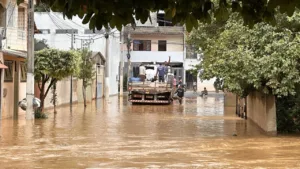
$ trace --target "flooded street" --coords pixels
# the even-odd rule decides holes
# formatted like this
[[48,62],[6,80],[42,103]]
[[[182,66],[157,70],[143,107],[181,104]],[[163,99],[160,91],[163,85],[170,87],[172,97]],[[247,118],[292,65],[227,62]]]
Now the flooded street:
[[224,100],[222,95],[214,95],[207,98],[195,97],[191,96],[185,99],[182,106],[177,102],[172,105],[131,105],[126,99],[120,100],[116,97],[111,97],[109,104],[102,100],[92,103],[85,112],[82,105],[74,105],[72,113],[69,107],[59,108],[57,114],[49,113],[49,118],[45,120],[37,120],[32,124],[25,121],[23,116],[18,120],[6,119],[2,120],[0,134],[0,168],[223,168],[300,168],[300,136],[281,136],[273,137],[265,135],[257,126],[250,122],[239,118],[232,114],[223,114],[223,107]]

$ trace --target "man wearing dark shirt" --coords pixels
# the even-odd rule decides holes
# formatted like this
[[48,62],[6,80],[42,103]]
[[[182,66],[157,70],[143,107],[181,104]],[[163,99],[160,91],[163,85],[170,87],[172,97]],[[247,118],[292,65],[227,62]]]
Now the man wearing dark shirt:
[[180,84],[178,87],[178,88],[174,94],[176,94],[178,95],[173,97],[174,99],[178,99],[180,104],[182,104],[182,100],[184,96],[184,90]]
[[203,97],[204,95],[208,95],[208,91],[207,90],[205,86],[203,92],[202,90],[200,96]]
[[169,61],[167,62],[165,61],[164,65],[162,64],[161,63],[157,69],[156,77],[158,74],[159,80],[159,82],[165,82],[165,74],[167,73],[168,69],[167,67],[170,63],[170,55],[169,57]]

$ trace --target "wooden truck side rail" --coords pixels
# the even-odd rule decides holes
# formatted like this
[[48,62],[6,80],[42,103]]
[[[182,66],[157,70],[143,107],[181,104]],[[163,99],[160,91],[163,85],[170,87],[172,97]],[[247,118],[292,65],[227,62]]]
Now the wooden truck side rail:
[[129,97],[129,101],[133,103],[144,103],[163,104],[167,104],[171,103],[172,84],[168,83],[148,82],[130,82],[129,84],[128,82]]

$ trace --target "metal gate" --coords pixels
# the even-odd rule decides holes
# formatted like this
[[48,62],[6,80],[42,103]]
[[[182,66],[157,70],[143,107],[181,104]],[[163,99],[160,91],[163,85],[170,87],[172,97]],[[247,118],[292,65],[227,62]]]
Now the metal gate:
[[97,83],[97,97],[96,98],[98,99],[102,97],[102,83]]

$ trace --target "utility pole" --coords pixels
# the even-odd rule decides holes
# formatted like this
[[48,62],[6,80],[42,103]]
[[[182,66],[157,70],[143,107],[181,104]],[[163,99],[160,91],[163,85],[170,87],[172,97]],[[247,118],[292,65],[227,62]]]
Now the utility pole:
[[123,56],[124,48],[123,49],[124,43],[124,28],[123,26],[121,33],[120,32],[121,40],[120,50],[121,48],[120,56],[121,54],[120,59],[120,77],[119,75],[120,79],[119,81],[120,83],[120,92],[119,96],[122,97],[123,95],[123,76],[124,64],[124,60]]
[[[73,90],[73,77],[71,74],[70,81],[70,108],[72,111],[72,106],[73,98],[72,100],[73,96],[72,98]],[[71,39],[71,50],[73,50],[74,36],[74,31],[72,28]]]
[[128,63],[128,67],[127,80],[127,86],[128,88],[128,84],[131,72],[131,59],[130,61],[131,55],[130,57],[131,44],[130,33],[128,33],[127,40],[127,50],[128,54],[127,52]]
[[106,55],[105,68],[105,97],[106,101],[109,101],[109,84],[110,86],[109,81],[109,63],[110,65],[109,56],[109,34],[110,30],[106,30],[105,36],[106,40],[106,53],[105,51]]
[[28,7],[27,12],[28,16],[27,35],[28,33],[27,40],[27,74],[26,93],[27,106],[26,113],[26,120],[34,120],[34,111],[33,107],[34,93],[34,0],[28,0]]

